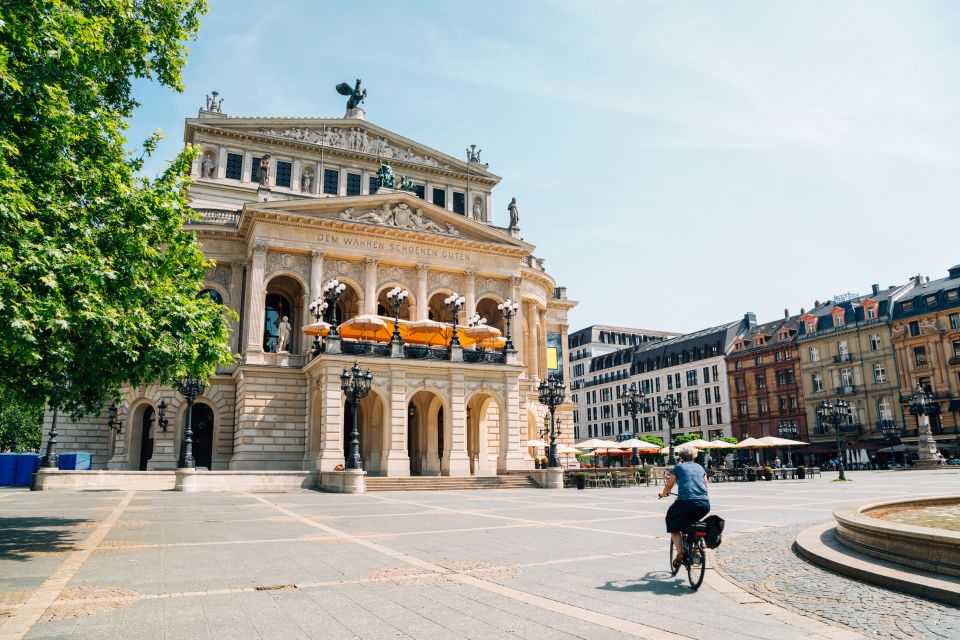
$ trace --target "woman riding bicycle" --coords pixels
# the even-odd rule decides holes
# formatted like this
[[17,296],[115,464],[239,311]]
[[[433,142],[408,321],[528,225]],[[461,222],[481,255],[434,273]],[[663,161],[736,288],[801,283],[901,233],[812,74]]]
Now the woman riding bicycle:
[[678,489],[676,501],[669,508],[665,517],[667,531],[671,535],[677,554],[674,560],[675,570],[683,563],[681,537],[681,531],[700,520],[710,512],[708,493],[709,480],[703,467],[693,461],[697,453],[693,447],[681,446],[676,453],[681,462],[674,467],[663,489],[660,493],[660,498],[668,495],[676,484]]

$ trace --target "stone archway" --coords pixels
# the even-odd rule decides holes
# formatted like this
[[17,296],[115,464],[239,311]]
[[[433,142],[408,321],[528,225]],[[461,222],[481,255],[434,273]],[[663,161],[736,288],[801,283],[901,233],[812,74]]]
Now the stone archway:
[[441,290],[433,293],[430,297],[427,305],[428,313],[427,315],[430,320],[447,323],[452,323],[453,319],[453,314],[445,305],[444,300],[452,294],[452,291],[446,290]]
[[306,312],[304,304],[305,300],[305,287],[298,279],[288,275],[278,275],[271,278],[266,284],[265,306],[262,349],[266,352],[276,353],[280,321],[285,317],[290,325],[290,334],[285,350],[290,354],[300,353],[303,343],[301,334],[302,322]]
[[401,306],[399,312],[399,318],[402,320],[412,320],[415,316],[415,311],[417,307],[414,295],[406,287],[389,283],[386,285],[382,286],[377,295],[377,302],[376,307],[378,315],[390,318],[394,318],[394,308],[393,304],[387,297],[387,293],[396,286],[400,286],[408,291],[408,297],[405,302]]
[[128,453],[127,468],[133,470],[147,470],[147,465],[153,454],[155,410],[149,403],[144,403],[135,407],[131,413],[127,424],[128,436],[127,455]]
[[213,408],[209,404],[198,402],[193,405],[191,413],[191,426],[193,437],[193,451],[196,467],[211,469],[212,465],[215,424],[215,416]]
[[441,475],[442,464],[445,443],[449,441],[448,430],[444,414],[444,404],[440,395],[432,390],[422,389],[411,395],[407,407],[407,433],[408,453],[410,457],[410,475]]
[[[383,475],[385,471],[387,452],[384,445],[386,440],[385,434],[387,430],[385,404],[378,392],[372,390],[369,395],[359,401],[357,423],[359,438],[359,452],[363,469],[371,476]],[[344,460],[348,459],[350,450],[353,413],[354,409],[352,404],[344,400],[343,444]]]
[[471,396],[466,405],[467,417],[467,451],[470,462],[470,475],[483,476],[495,476],[497,472],[497,461],[500,456],[506,454],[507,440],[505,414],[497,398],[489,392],[482,391]]
[[488,296],[480,299],[476,305],[476,312],[480,317],[485,319],[487,325],[499,329],[503,335],[507,335],[506,326],[502,313],[498,308],[500,301]]

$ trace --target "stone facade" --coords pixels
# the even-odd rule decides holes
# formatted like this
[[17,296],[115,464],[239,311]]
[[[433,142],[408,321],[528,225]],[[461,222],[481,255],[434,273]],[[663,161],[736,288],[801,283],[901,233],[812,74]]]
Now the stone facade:
[[[372,475],[489,475],[533,467],[525,443],[536,435],[545,410],[537,402],[536,385],[546,375],[565,377],[570,365],[566,351],[550,353],[546,342],[566,343],[568,311],[574,306],[516,231],[493,225],[489,194],[500,179],[480,163],[459,161],[361,120],[240,118],[204,111],[186,122],[185,141],[201,147],[188,197],[197,214],[192,225],[207,256],[217,263],[204,282],[208,294],[238,313],[230,338],[239,363],[219,372],[196,403],[193,416],[198,464],[212,469],[330,471],[344,463],[345,437],[353,413],[340,388],[340,373],[356,361],[373,373],[372,391],[359,404],[358,418],[363,466]],[[461,359],[450,353],[438,360],[425,359],[408,347],[360,355],[370,344],[343,339],[341,346],[315,355],[302,327],[314,321],[308,308],[334,277],[347,287],[337,306],[338,323],[361,314],[381,315],[392,329],[392,312],[384,293],[398,285],[411,293],[399,316],[408,320],[452,321],[442,299],[455,292],[465,298],[460,325],[477,312],[491,326],[511,332],[516,351],[476,352],[468,348]],[[73,423],[61,419],[60,449],[92,450],[97,469],[174,469],[186,420],[186,401],[173,389],[157,386],[124,390],[118,413],[124,430],[114,435],[102,417]],[[375,188],[378,155],[423,189],[423,194]],[[279,318],[288,315],[291,331],[287,352],[276,352]],[[509,328],[496,306],[508,298],[521,304]],[[261,182],[254,159],[270,154],[269,177]],[[167,431],[158,428],[159,401],[166,404]],[[567,403],[557,413],[568,421],[573,406]]]

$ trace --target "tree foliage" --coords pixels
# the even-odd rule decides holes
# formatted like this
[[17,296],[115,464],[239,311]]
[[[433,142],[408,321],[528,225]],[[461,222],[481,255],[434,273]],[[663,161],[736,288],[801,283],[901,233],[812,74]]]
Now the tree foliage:
[[637,436],[639,440],[647,442],[655,445],[663,449],[665,443],[662,438],[655,436],[647,434],[641,434]]
[[688,442],[702,438],[702,435],[698,433],[688,433],[675,437],[672,444],[676,447]]
[[[135,386],[156,381],[169,382],[185,374],[206,376],[229,358],[227,323],[220,306],[195,296],[212,264],[205,260],[194,235],[182,227],[188,215],[185,198],[186,176],[195,150],[185,149],[157,178],[141,176],[142,157],[131,157],[124,151],[126,123],[137,105],[130,90],[133,79],[149,79],[182,91],[181,71],[185,61],[187,41],[195,37],[206,0],[21,0],[0,6],[0,382],[29,404],[47,401],[75,415],[96,412],[126,381]],[[153,150],[157,138],[145,142],[145,155]]]
[[29,404],[8,389],[0,387],[0,451],[18,451],[37,450],[41,442],[43,407],[40,403]]

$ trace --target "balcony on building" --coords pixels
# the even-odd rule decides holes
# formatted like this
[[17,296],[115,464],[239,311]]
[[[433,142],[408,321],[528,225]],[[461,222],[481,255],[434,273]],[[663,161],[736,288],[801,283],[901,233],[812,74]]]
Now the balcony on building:
[[853,354],[849,353],[844,353],[837,355],[833,356],[833,363],[846,363],[853,362],[854,358]]
[[848,396],[856,394],[856,385],[850,384],[848,385],[843,385],[836,387],[835,391],[836,395],[841,396]]

